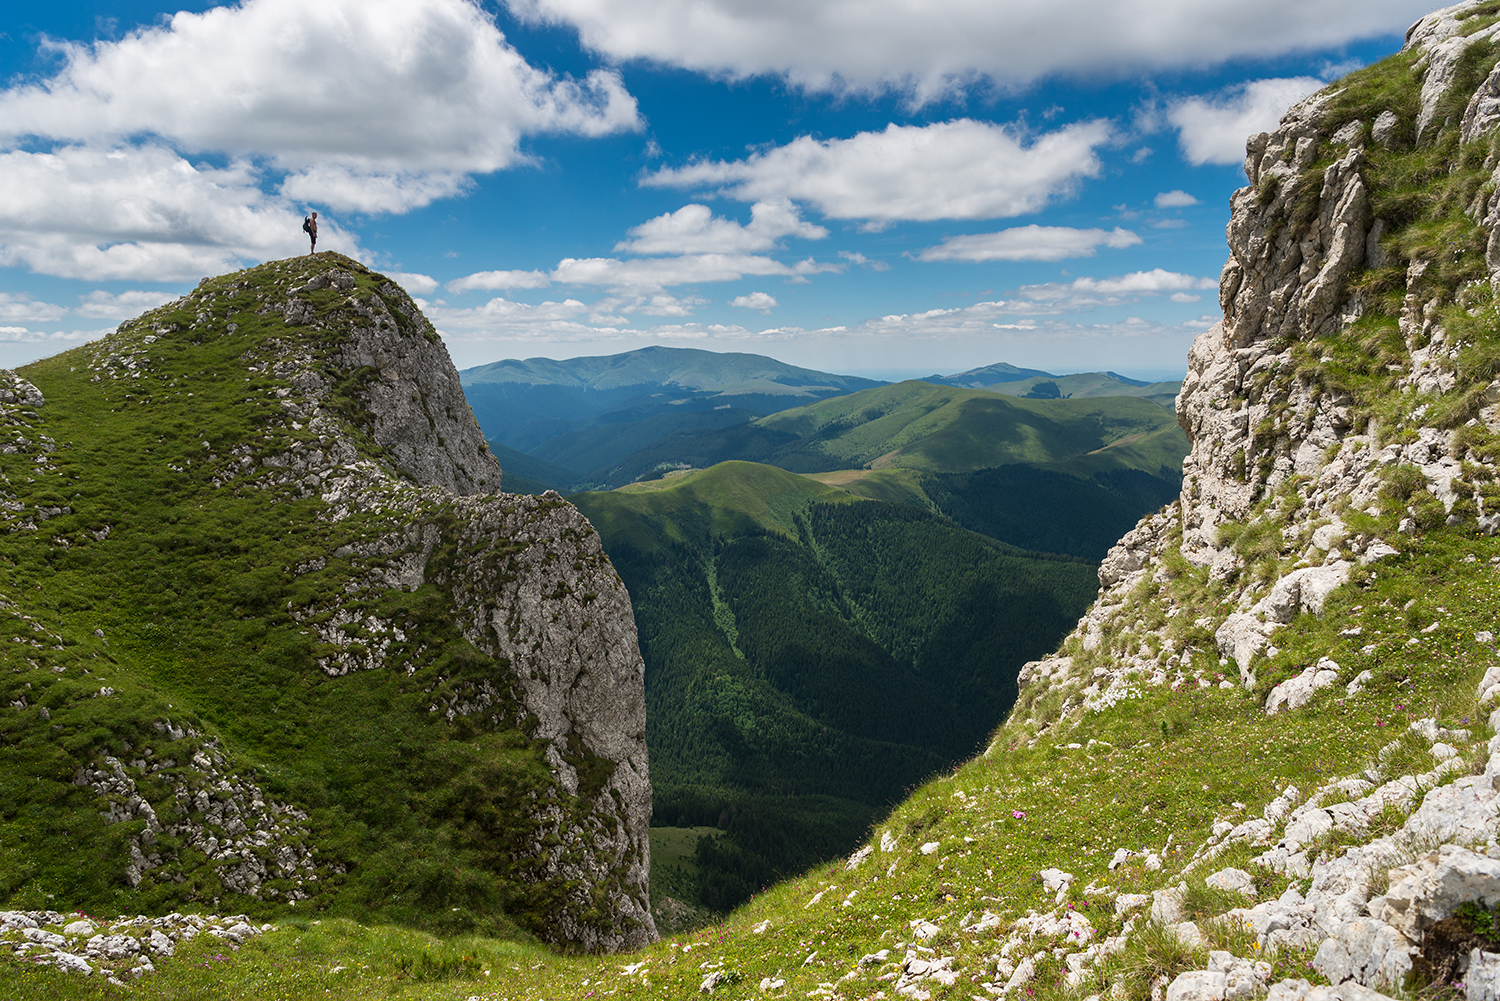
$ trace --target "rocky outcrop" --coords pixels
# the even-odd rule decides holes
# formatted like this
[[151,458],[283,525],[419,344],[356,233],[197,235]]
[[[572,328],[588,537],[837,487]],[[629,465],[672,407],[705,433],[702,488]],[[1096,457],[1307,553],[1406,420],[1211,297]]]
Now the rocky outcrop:
[[246,915],[229,916],[172,914],[159,918],[121,916],[113,921],[48,911],[0,911],[0,949],[6,949],[25,963],[101,978],[116,986],[126,987],[127,981],[155,973],[155,963],[173,957],[178,944],[205,935],[234,947],[271,929],[271,925],[254,925]]
[[[1406,121],[1390,109],[1347,109],[1336,86],[1293,106],[1275,131],[1249,138],[1245,168],[1250,184],[1234,194],[1219,296],[1224,318],[1194,341],[1176,414],[1192,443],[1179,502],[1144,520],[1112,549],[1100,567],[1101,595],[1062,652],[1095,651],[1107,640],[1117,657],[1081,678],[1069,667],[1052,675],[1082,688],[1062,715],[1113,704],[1141,680],[1183,682],[1183,650],[1170,639],[1144,651],[1133,646],[1122,615],[1146,594],[1159,594],[1173,574],[1161,565],[1169,551],[1208,571],[1209,581],[1228,588],[1229,607],[1204,616],[1185,608],[1167,608],[1166,615],[1194,614],[1195,626],[1211,631],[1224,667],[1232,667],[1247,690],[1260,683],[1256,666],[1275,646],[1275,631],[1305,613],[1321,615],[1328,596],[1358,568],[1397,554],[1402,541],[1353,527],[1390,511],[1393,481],[1404,483],[1399,532],[1413,537],[1427,524],[1471,524],[1488,534],[1500,529],[1500,513],[1488,497],[1500,474],[1491,454],[1468,447],[1473,431],[1500,432],[1500,384],[1460,386],[1460,347],[1445,329],[1444,310],[1454,298],[1483,308],[1490,286],[1433,275],[1449,265],[1416,255],[1403,265],[1385,247],[1390,221],[1376,217],[1371,201],[1369,143],[1415,153],[1414,137],[1463,127],[1462,141],[1474,141],[1500,124],[1499,70],[1485,69],[1481,86],[1461,101],[1452,92],[1469,53],[1500,39],[1500,25],[1469,20],[1477,8],[1471,2],[1436,12],[1415,25],[1407,43],[1420,84],[1419,115]],[[1380,425],[1368,403],[1323,369],[1347,364],[1319,345],[1369,314],[1373,303],[1358,281],[1375,270],[1394,277],[1402,267],[1406,292],[1396,327],[1405,346],[1386,364],[1391,393],[1411,401],[1395,427]],[[1500,276],[1500,177],[1491,157],[1465,213],[1487,233],[1486,275]],[[1472,416],[1464,427],[1424,423],[1436,395],[1468,392]],[[1434,120],[1442,108],[1466,107],[1461,120]],[[1039,672],[1023,672],[1023,687]]]
[[[1019,706],[990,749],[1043,739],[1156,686],[1254,691],[1268,715],[1299,713],[1322,700],[1351,704],[1377,676],[1315,653],[1270,685],[1279,631],[1307,616],[1324,616],[1348,583],[1373,579],[1384,561],[1417,547],[1424,533],[1447,526],[1493,535],[1499,527],[1495,451],[1474,445],[1500,435],[1500,384],[1466,358],[1474,322],[1491,338],[1500,262],[1500,171],[1492,142],[1500,125],[1500,24],[1491,5],[1469,2],[1436,12],[1412,27],[1403,57],[1379,69],[1392,89],[1408,88],[1400,107],[1357,107],[1357,84],[1332,87],[1292,107],[1275,131],[1248,139],[1245,187],[1234,194],[1220,294],[1223,318],[1194,342],[1177,413],[1192,442],[1180,500],[1127,533],[1101,565],[1099,599],[1056,655],[1023,668]],[[1307,950],[1322,987],[1297,978],[1270,984],[1246,957],[1210,952],[1209,968],[1158,981],[1152,997],[1176,1001],[1269,997],[1282,1001],[1375,1001],[1404,987],[1420,962],[1474,999],[1492,996],[1500,963],[1478,948],[1447,957],[1439,929],[1463,902],[1500,905],[1500,742],[1422,718],[1360,771],[1331,779],[1308,794],[1288,786],[1257,816],[1224,816],[1173,883],[1150,894],[1111,894],[1121,914],[1152,900],[1152,918],[1190,946],[1203,946],[1202,923],[1182,922],[1181,901],[1223,853],[1254,846],[1256,866],[1295,882],[1281,895],[1262,900],[1240,869],[1208,875],[1206,888],[1244,893],[1248,904],[1208,920],[1254,931],[1257,950]],[[1448,207],[1427,203],[1456,236],[1439,245],[1389,237],[1412,219],[1380,216],[1393,203],[1380,188],[1402,157],[1436,159]],[[1401,773],[1390,764],[1413,742],[1430,749],[1432,768]],[[1441,626],[1435,622],[1381,641],[1410,651]],[[1376,650],[1354,625],[1340,632],[1360,658]],[[1475,701],[1491,705],[1500,670],[1480,682]],[[1064,960],[1082,970],[1097,962],[1081,950]],[[1062,753],[1082,745],[1051,737]]]

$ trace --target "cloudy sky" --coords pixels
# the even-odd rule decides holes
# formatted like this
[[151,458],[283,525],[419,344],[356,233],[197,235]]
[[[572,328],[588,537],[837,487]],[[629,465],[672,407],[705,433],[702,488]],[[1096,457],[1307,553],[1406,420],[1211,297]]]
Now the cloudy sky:
[[1245,135],[1272,127],[1288,104],[1346,71],[1395,51],[1407,26],[1430,7],[1419,0],[1073,0],[659,0],[246,0],[236,5],[10,0],[0,25],[0,365],[16,365],[66,349],[192,287],[200,277],[306,251],[302,215],[320,211],[320,248],[345,252],[397,278],[424,305],[461,368],[503,358],[611,353],[654,344],[759,352],[811,367],[888,376],[954,371],[1002,361],[1060,372],[1106,369],[1147,377],[1180,375],[1191,338],[1213,321],[1229,194],[1240,185]]

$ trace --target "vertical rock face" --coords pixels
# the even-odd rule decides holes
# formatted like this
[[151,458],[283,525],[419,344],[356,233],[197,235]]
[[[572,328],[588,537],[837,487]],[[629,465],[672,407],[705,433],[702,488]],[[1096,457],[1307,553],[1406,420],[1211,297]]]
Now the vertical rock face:
[[[349,296],[344,338],[332,360],[331,371],[355,382],[368,414],[367,430],[375,443],[387,453],[393,465],[421,485],[440,486],[456,494],[498,493],[501,471],[469,409],[455,367],[430,324],[406,294],[395,283],[384,282],[377,296]],[[354,274],[348,267],[331,267],[292,289],[283,311],[289,322],[317,322],[307,294],[325,290],[345,294],[359,288]]]
[[[1289,110],[1276,130],[1247,139],[1247,186],[1234,193],[1219,294],[1224,318],[1195,340],[1176,412],[1192,443],[1179,502],[1143,520],[1112,549],[1100,568],[1101,597],[1057,656],[1022,671],[1023,687],[1081,687],[1064,705],[1062,718],[1116,702],[1136,679],[1182,678],[1189,652],[1162,635],[1141,643],[1127,615],[1132,592],[1157,595],[1166,617],[1188,615],[1249,689],[1277,629],[1304,613],[1322,615],[1329,594],[1348,580],[1354,567],[1387,558],[1431,527],[1468,525],[1489,535],[1500,529],[1500,465],[1490,444],[1500,432],[1500,378],[1471,348],[1500,334],[1500,16],[1486,4],[1471,2],[1439,10],[1414,25],[1400,54],[1314,94]],[[1175,575],[1163,562],[1180,557],[1226,594],[1212,609],[1175,605],[1165,584]],[[1094,667],[1107,642],[1116,653],[1109,667]]]
[[[1221,276],[1222,321],[1195,340],[1177,413],[1194,446],[1186,462],[1181,511],[1184,555],[1224,576],[1233,572],[1238,558],[1217,542],[1220,526],[1243,518],[1292,477],[1307,478],[1301,524],[1335,518],[1345,502],[1361,510],[1374,504],[1382,486],[1381,467],[1414,463],[1448,516],[1464,498],[1451,428],[1423,424],[1421,412],[1402,422],[1418,440],[1412,445],[1384,448],[1347,388],[1318,369],[1336,362],[1318,343],[1381,310],[1374,291],[1398,283],[1407,290],[1398,312],[1404,349],[1386,363],[1395,392],[1438,395],[1458,389],[1460,344],[1449,336],[1441,314],[1455,302],[1480,306],[1480,286],[1500,271],[1500,200],[1480,184],[1461,209],[1482,241],[1486,267],[1455,268],[1441,256],[1462,256],[1467,248],[1452,246],[1392,252],[1392,227],[1412,220],[1381,217],[1372,209],[1369,185],[1372,155],[1385,172],[1395,160],[1422,156],[1457,130],[1455,158],[1464,146],[1488,141],[1500,121],[1500,67],[1490,66],[1500,23],[1477,27],[1473,2],[1439,10],[1413,26],[1403,52],[1405,65],[1386,72],[1408,73],[1415,119],[1390,108],[1352,107],[1353,94],[1337,85],[1292,107],[1276,131],[1249,138],[1245,169],[1251,184],[1235,193],[1227,233],[1231,254]],[[1471,418],[1495,428],[1494,402],[1485,397]],[[1475,58],[1482,60],[1477,90],[1457,92],[1474,73]],[[1328,553],[1330,538],[1315,546],[1309,528],[1303,544]],[[1479,512],[1480,525],[1493,532],[1492,512]],[[1356,556],[1374,539],[1352,538]],[[1492,153],[1480,174],[1495,166]]]
[[[1177,412],[1192,444],[1179,502],[1143,520],[1117,544],[1099,569],[1102,589],[1096,604],[1056,655],[1022,670],[1019,706],[992,747],[1053,741],[1149,687],[1235,689],[1234,675],[1255,700],[1250,707],[1295,732],[1296,713],[1353,713],[1373,704],[1377,656],[1397,666],[1386,692],[1455,667],[1458,655],[1419,651],[1441,625],[1366,617],[1364,602],[1399,608],[1381,588],[1388,578],[1421,591],[1418,560],[1388,569],[1380,560],[1462,551],[1468,540],[1500,531],[1500,10],[1493,3],[1465,2],[1424,17],[1410,30],[1402,52],[1306,98],[1287,113],[1276,130],[1249,138],[1245,187],[1233,195],[1228,260],[1220,277],[1221,320],[1194,342]],[[1439,928],[1463,902],[1500,902],[1500,737],[1485,742],[1500,669],[1490,668],[1469,702],[1469,680],[1453,693],[1463,725],[1407,719],[1421,765],[1397,762],[1398,741],[1339,761],[1308,793],[1286,785],[1260,817],[1218,821],[1180,874],[1201,881],[1224,852],[1255,845],[1255,866],[1296,881],[1278,898],[1226,914],[1256,936],[1255,948],[1316,950],[1308,965],[1335,987],[1290,980],[1268,987],[1273,1000],[1379,997],[1368,989],[1398,989],[1422,962],[1434,984],[1464,986],[1471,1001],[1493,995],[1497,966],[1464,944],[1461,957]],[[1305,615],[1323,617],[1331,606],[1351,618],[1329,651],[1276,651],[1277,632]],[[1183,973],[1164,996],[1238,996],[1211,951],[1208,971]],[[1478,654],[1462,663],[1466,675],[1493,661],[1489,629],[1458,638]],[[1326,644],[1333,627],[1302,618],[1298,639]],[[1182,916],[1157,907],[1152,915],[1173,922]],[[1158,905],[1180,888],[1155,890]]]
[[[570,911],[555,915],[561,939],[609,949],[640,945],[655,937],[644,889],[648,882],[651,797],[645,742],[644,669],[628,594],[603,552],[598,534],[578,510],[550,491],[541,497],[508,498],[515,506],[501,506],[477,497],[456,506],[465,517],[453,541],[457,552],[434,573],[434,580],[452,590],[466,636],[478,647],[510,662],[512,688],[534,723],[533,736],[547,743],[547,758],[565,795],[576,798],[585,812],[578,820],[559,826],[560,847],[535,846],[548,857],[548,872],[600,898],[593,903],[639,926],[632,934],[607,935]],[[507,540],[507,550],[495,548],[495,539]]]
[[[129,678],[144,695],[119,711],[130,740],[79,749],[71,773],[107,824],[137,823],[120,881],[173,902],[215,902],[222,896],[328,906],[348,881],[360,883],[361,905],[427,922],[461,910],[494,928],[518,925],[553,943],[595,951],[637,947],[656,938],[648,901],[650,790],[645,738],[644,674],[629,597],[588,520],[558,496],[508,496],[439,336],[395,284],[340,254],[318,254],[206,280],[189,296],[124,324],[112,335],[41,366],[40,385],[0,371],[0,519],[23,564],[87,548],[91,568],[108,567],[115,552],[172,587],[179,554],[158,535],[161,511],[181,523],[175,548],[194,549],[205,532],[221,534],[231,549],[195,563],[182,599],[207,602],[152,612],[248,623],[275,642],[251,641],[235,671],[312,691],[323,715],[297,717],[315,728],[336,720],[353,747],[320,748],[300,737],[259,745],[252,755],[320,790],[320,805],[266,783],[247,762],[246,743],[291,722],[238,717],[207,666],[189,673],[171,703],[152,694],[148,673]],[[0,593],[0,625],[37,639],[12,682],[9,706],[43,734],[66,718],[38,707],[45,685],[131,670],[135,646],[110,647],[103,629],[76,636],[43,605],[24,605],[37,584],[20,584],[21,604]],[[117,461],[99,441],[147,459],[133,494],[154,504],[143,518],[111,499],[75,510],[58,499],[114,497],[113,484],[93,484],[96,466]],[[93,607],[131,626],[139,614],[125,584],[104,586]],[[416,832],[439,847],[422,861],[379,875]],[[348,825],[378,829],[390,814],[380,859],[361,856]],[[198,698],[217,707],[213,724],[183,716]],[[396,797],[377,807],[360,784],[374,778]],[[118,698],[118,684],[96,689],[94,698]],[[276,538],[241,538],[249,525]],[[226,632],[207,647],[234,648]],[[423,744],[391,753],[403,739]]]
[[[1390,515],[1407,537],[1434,525],[1471,523],[1488,534],[1500,528],[1495,454],[1477,443],[1500,431],[1500,384],[1484,366],[1463,360],[1475,335],[1450,332],[1452,324],[1493,323],[1500,258],[1500,157],[1493,145],[1500,118],[1500,21],[1484,4],[1469,2],[1437,11],[1413,25],[1402,53],[1307,98],[1289,110],[1276,130],[1248,138],[1245,169],[1250,184],[1234,193],[1226,233],[1230,255],[1219,280],[1223,319],[1194,340],[1176,413],[1192,444],[1179,503],[1143,521],[1112,550],[1099,571],[1104,590],[1073,639],[1091,651],[1113,630],[1113,616],[1129,591],[1155,575],[1169,550],[1208,570],[1211,581],[1228,587],[1232,611],[1199,618],[1248,687],[1272,632],[1305,610],[1321,613],[1324,596],[1348,579],[1350,568],[1397,552],[1379,529],[1349,527]],[[1126,658],[1126,670],[1170,671],[1183,661],[1169,643],[1154,655]],[[1245,527],[1274,521],[1276,538],[1251,552]]]

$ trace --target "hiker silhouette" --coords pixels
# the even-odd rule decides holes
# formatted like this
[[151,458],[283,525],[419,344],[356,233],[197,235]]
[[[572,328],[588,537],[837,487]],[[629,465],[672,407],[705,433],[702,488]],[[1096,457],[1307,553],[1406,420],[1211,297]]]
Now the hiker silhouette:
[[310,237],[310,254],[315,253],[315,248],[317,236],[317,211],[312,211],[310,217],[304,217],[303,229]]

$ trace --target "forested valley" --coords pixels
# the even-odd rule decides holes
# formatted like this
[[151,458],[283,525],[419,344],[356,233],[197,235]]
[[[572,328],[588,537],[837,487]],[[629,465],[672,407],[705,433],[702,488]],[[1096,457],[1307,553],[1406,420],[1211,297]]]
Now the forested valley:
[[[724,912],[761,888],[842,851],[861,837],[874,819],[932,773],[969,757],[1014,700],[1018,665],[1053,648],[1091,601],[1098,585],[1091,560],[1026,552],[959,527],[942,515],[903,504],[796,494],[794,481],[817,484],[768,467],[732,463],[680,479],[678,486],[651,493],[580,494],[573,499],[601,530],[607,550],[631,593],[647,672],[647,731],[654,799],[653,827],[715,827],[726,833],[697,842],[697,904]],[[747,470],[780,511],[717,533],[729,503],[722,490],[735,471],[742,487]],[[670,496],[670,509],[643,516],[640,504]]]

